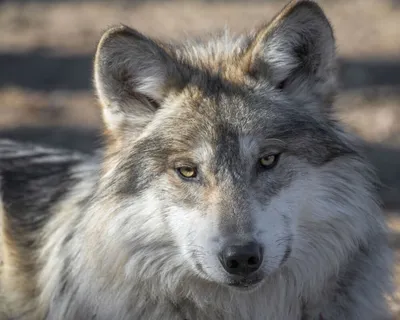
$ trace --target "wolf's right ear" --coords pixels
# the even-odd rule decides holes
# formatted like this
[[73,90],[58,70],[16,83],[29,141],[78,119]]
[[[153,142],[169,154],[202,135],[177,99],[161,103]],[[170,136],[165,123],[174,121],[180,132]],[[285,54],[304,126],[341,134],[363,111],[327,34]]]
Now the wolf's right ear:
[[179,85],[179,74],[178,67],[169,54],[159,45],[135,30],[125,26],[110,28],[102,37],[97,48],[94,70],[94,77],[97,93],[103,108],[103,118],[108,128],[112,131],[128,130],[137,136],[152,119],[156,111],[165,98],[170,89]]

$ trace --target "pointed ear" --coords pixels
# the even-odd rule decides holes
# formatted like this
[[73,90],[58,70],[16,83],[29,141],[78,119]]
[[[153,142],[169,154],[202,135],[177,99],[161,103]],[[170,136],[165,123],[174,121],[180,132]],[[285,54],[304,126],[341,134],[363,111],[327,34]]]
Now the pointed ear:
[[129,130],[129,132],[138,135],[152,119],[155,113],[170,91],[179,86],[180,78],[177,64],[169,54],[159,45],[135,30],[125,26],[110,28],[102,37],[97,48],[94,70],[94,77],[97,93],[103,108],[103,118],[109,130],[114,131]]
[[274,85],[277,89],[284,90],[298,97],[313,98],[320,104],[330,105],[336,90],[336,63],[335,42],[333,32],[329,22],[322,10],[314,1],[300,1],[292,1],[265,27],[258,31],[246,56],[246,68],[251,75],[261,80],[266,80]]

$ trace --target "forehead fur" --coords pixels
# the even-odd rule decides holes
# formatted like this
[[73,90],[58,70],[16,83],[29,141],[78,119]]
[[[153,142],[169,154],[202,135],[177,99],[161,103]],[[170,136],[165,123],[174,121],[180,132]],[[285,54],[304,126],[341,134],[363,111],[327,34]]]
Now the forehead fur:
[[222,79],[232,84],[242,84],[245,76],[242,59],[246,52],[251,41],[252,37],[248,35],[233,35],[227,28],[225,30],[217,34],[207,38],[205,37],[193,40],[186,41],[177,45],[169,45],[167,50],[179,61],[190,68],[193,73],[198,72],[197,76],[205,75]]
[[237,91],[230,86],[226,88],[222,85],[217,89],[206,86],[188,86],[179,94],[171,96],[166,104],[156,113],[152,122],[145,130],[143,139],[156,147],[150,152],[154,154],[160,151],[165,155],[185,155],[197,159],[192,155],[204,148],[209,156],[223,159],[236,158],[240,154],[244,155],[244,149],[249,153],[274,145],[271,141],[277,140],[285,144],[286,151],[306,159],[315,164],[320,164],[342,154],[350,152],[351,147],[339,138],[335,122],[329,119],[316,119],[312,114],[302,111],[301,107],[293,104],[294,102],[282,97],[276,99],[255,93],[251,88],[242,87]]

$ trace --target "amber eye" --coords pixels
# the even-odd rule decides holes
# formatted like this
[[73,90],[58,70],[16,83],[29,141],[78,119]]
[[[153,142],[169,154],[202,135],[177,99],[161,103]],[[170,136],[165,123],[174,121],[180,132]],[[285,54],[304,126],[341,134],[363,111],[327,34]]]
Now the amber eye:
[[197,175],[197,169],[195,167],[191,167],[185,166],[186,167],[181,167],[177,168],[177,172],[184,178],[195,178]]
[[270,155],[260,158],[259,163],[260,161],[260,164],[263,168],[270,169],[276,165],[279,157],[279,155],[277,154],[273,155]]

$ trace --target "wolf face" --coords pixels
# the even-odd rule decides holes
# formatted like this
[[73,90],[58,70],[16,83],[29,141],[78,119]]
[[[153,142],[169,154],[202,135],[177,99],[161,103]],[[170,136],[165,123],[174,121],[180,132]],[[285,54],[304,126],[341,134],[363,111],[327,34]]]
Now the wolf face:
[[[354,226],[345,213],[369,205],[373,200],[360,203],[353,200],[369,196],[368,175],[352,146],[330,115],[330,108],[335,90],[335,43],[330,25],[319,7],[311,1],[293,1],[268,24],[253,34],[234,38],[224,34],[205,43],[187,43],[174,46],[152,40],[125,26],[113,28],[104,35],[98,47],[95,68],[95,83],[103,109],[103,115],[113,141],[105,171],[103,191],[131,204],[124,207],[124,213],[137,212],[162,225],[160,238],[171,239],[169,250],[174,250],[189,271],[199,277],[216,283],[243,288],[253,288],[267,276],[285,265],[293,267],[321,261],[319,248],[334,252],[335,241],[349,241],[352,233],[360,233],[364,226]],[[311,225],[333,235],[329,241],[311,236],[308,229]],[[342,235],[338,235],[330,221],[343,219]],[[124,241],[138,241],[137,237],[125,235]],[[136,230],[135,221],[128,220],[127,225]]]

